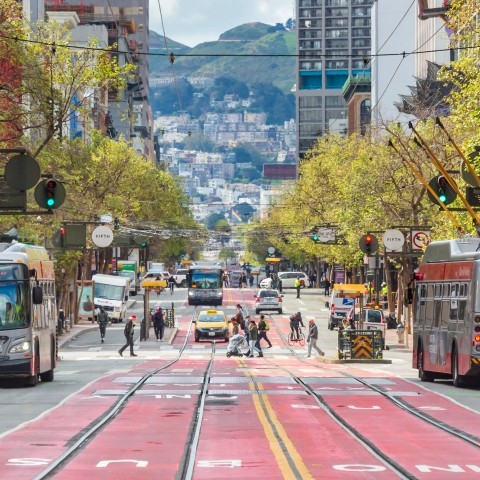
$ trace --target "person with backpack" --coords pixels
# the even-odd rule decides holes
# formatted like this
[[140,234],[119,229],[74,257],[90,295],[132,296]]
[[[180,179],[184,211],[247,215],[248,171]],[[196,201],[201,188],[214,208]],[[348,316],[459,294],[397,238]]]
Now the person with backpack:
[[134,328],[136,324],[136,319],[137,319],[136,315],[131,315],[128,320],[125,326],[124,333],[126,340],[125,344],[118,352],[120,356],[123,356],[123,351],[128,347],[130,347],[130,356],[138,356],[134,352],[133,348],[134,342]]
[[267,335],[267,331],[269,330],[269,325],[267,321],[266,322],[265,317],[262,313],[260,316],[260,320],[258,324],[258,337],[257,341],[256,346],[261,349],[260,342],[261,339],[264,339],[268,344],[268,348],[272,348],[272,344]]
[[168,279],[168,284],[170,291],[171,294],[175,293],[174,292],[174,288],[176,284],[176,282],[174,276],[171,274]]
[[101,343],[104,343],[105,334],[106,332],[106,328],[108,321],[108,315],[103,306],[100,306],[98,314],[98,320],[99,328],[101,339]]
[[258,357],[263,357],[263,353],[261,349],[258,345],[258,329],[254,319],[250,319],[248,328],[249,334],[249,352],[248,357],[253,358],[254,356],[254,351],[258,351]]
[[163,341],[163,337],[165,324],[163,311],[161,307],[158,307],[152,318],[153,322],[155,337],[156,335],[156,340],[157,342],[161,342]]

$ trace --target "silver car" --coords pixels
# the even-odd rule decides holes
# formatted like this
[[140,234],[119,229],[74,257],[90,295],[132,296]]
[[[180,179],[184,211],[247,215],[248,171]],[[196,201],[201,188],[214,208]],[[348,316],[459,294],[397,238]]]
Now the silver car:
[[262,289],[255,295],[255,311],[257,315],[262,311],[268,310],[272,310],[276,311],[280,314],[284,313],[283,312],[282,305],[282,299],[283,295],[278,292],[280,291],[273,289]]

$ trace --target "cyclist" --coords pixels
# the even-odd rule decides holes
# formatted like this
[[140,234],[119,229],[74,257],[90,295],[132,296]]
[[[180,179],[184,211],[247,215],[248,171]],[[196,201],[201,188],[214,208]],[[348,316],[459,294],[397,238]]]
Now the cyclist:
[[290,324],[292,340],[293,339],[299,340],[300,336],[299,328],[300,324],[302,328],[306,326],[303,323],[301,314],[302,313],[298,312],[297,313],[291,316],[290,319]]
[[175,293],[174,292],[174,288],[176,283],[175,279],[173,275],[169,275],[171,276],[168,279],[168,283],[170,290],[171,294]]

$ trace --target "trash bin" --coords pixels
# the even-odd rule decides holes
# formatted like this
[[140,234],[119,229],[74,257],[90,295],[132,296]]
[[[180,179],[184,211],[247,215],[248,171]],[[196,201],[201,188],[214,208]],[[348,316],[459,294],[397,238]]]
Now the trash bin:
[[398,323],[397,326],[398,343],[400,344],[404,344],[405,342],[405,328],[403,324],[404,323]]

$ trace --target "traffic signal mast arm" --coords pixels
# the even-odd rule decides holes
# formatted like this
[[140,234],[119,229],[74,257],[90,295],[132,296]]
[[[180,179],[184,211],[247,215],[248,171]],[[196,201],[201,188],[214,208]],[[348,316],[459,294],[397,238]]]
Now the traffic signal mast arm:
[[475,223],[476,225],[480,225],[480,221],[477,215],[459,189],[447,171],[436,157],[434,153],[423,139],[416,130],[412,122],[409,122],[409,126],[420,140],[420,146],[424,149],[439,171],[445,178],[451,187],[457,194]]
[[451,144],[453,145],[457,152],[465,163],[468,170],[475,180],[480,187],[480,179],[474,169],[470,162],[465,156],[444,126],[439,117],[436,117],[436,124],[443,130]]
[[452,222],[462,234],[464,230],[453,214],[443,202],[441,201],[436,192],[429,184],[412,162],[405,158],[395,146],[391,140],[389,142],[389,146],[394,149],[401,159],[420,181],[438,202],[441,207],[447,214]]

